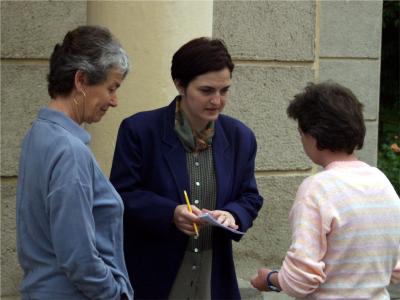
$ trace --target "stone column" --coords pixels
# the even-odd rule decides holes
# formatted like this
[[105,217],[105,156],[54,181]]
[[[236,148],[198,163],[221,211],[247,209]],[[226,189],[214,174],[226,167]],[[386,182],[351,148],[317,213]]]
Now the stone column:
[[364,147],[358,154],[360,159],[372,165],[377,165],[378,121],[379,109],[380,65],[380,58],[382,22],[382,1],[356,1],[337,0],[333,1],[321,1],[319,13],[320,40],[319,38],[320,58],[319,80],[332,79],[352,90],[360,101],[364,104],[364,117],[366,122],[367,132]]
[[115,34],[128,54],[132,65],[131,72],[124,81],[118,93],[119,103],[118,107],[110,110],[101,122],[86,127],[92,135],[91,147],[104,172],[108,175],[110,170],[114,151],[117,132],[120,124],[123,119],[139,111],[154,109],[168,104],[177,94],[170,75],[170,70],[173,53],[183,44],[196,37],[203,36],[212,36],[212,15],[213,1],[90,1],[88,5],[88,23],[106,26]]

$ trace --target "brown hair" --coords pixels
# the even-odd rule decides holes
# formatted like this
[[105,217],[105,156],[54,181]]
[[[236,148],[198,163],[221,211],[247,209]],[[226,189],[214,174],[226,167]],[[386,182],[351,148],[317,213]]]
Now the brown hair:
[[331,80],[317,84],[310,83],[305,89],[303,93],[297,94],[288,106],[287,111],[288,116],[298,121],[299,128],[305,133],[310,135],[316,139],[318,150],[328,149],[333,152],[342,151],[351,154],[356,149],[362,149],[366,130],[363,118],[362,110],[363,106],[358,100],[351,90]]
[[171,74],[173,80],[178,80],[182,86],[186,88],[193,79],[198,76],[208,72],[221,70],[225,68],[229,69],[230,73],[232,73],[234,66],[230,55],[223,41],[219,39],[212,39],[204,37],[200,37],[192,40],[180,47],[174,55],[172,59]]

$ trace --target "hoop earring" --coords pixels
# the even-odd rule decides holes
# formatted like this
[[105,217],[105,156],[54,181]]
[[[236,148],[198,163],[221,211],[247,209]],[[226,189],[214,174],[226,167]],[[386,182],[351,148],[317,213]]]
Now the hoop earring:
[[76,106],[77,105],[79,104],[76,98],[74,97],[73,96],[73,100]]
[[79,105],[80,107],[79,103],[80,103],[74,95],[73,97],[73,103],[76,105],[72,105],[72,108],[74,112],[76,117],[76,121],[80,124],[81,123],[79,109]]
[[81,119],[82,117],[82,122],[86,121],[85,120],[85,112],[86,108],[85,105],[87,101],[86,100],[86,94],[83,89],[80,91],[84,97],[83,100],[83,106],[82,115]]

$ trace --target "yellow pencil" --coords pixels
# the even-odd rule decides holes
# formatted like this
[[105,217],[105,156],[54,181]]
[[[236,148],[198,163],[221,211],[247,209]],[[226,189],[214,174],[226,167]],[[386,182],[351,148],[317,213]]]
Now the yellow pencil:
[[[184,190],[184,194],[188,209],[190,213],[192,213],[192,209],[190,203],[186,190]],[[197,236],[199,236],[198,228],[196,223],[193,223],[194,229]]]

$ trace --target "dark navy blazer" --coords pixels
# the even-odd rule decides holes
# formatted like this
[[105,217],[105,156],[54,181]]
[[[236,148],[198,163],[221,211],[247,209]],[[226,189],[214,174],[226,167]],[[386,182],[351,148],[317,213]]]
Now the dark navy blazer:
[[[185,151],[174,129],[175,108],[176,104],[175,99],[169,106],[150,111],[138,113],[124,120],[120,125],[111,173],[111,181],[121,196],[125,204],[124,227],[125,258],[131,282],[134,288],[135,299],[167,299],[187,247],[188,239],[172,222],[175,207],[180,204],[184,204],[183,190],[190,190]],[[252,131],[239,121],[221,114],[215,124],[215,132],[212,143],[217,183],[217,196],[216,209],[229,211],[234,215],[242,231],[248,231],[262,205],[263,198],[258,193],[254,172],[256,149],[256,140]],[[213,242],[213,255],[211,289],[212,299],[241,299],[237,282],[233,260],[231,239],[239,240],[240,236],[219,228],[215,228]]]

